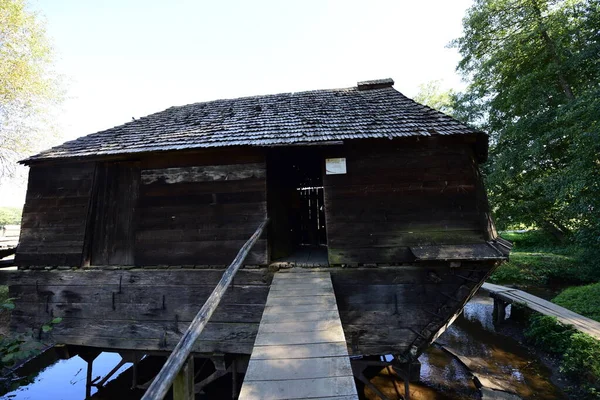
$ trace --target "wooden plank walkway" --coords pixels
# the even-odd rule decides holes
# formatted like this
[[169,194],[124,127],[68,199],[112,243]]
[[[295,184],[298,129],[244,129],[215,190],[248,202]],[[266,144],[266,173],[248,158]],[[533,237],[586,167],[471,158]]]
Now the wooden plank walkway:
[[329,272],[285,272],[275,273],[239,398],[245,400],[306,399],[357,400],[358,398],[339,314]]
[[491,296],[499,299],[508,303],[520,303],[524,304],[530,309],[545,315],[556,317],[561,322],[568,325],[572,325],[578,330],[600,340],[600,323],[555,304],[520,290],[506,287],[489,283],[484,283],[481,288],[490,293]]

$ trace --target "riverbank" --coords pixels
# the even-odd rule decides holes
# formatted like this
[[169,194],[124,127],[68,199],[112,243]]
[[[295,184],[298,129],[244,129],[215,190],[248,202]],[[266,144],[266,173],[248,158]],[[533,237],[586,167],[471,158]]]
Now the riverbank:
[[[596,250],[584,249],[573,244],[559,242],[539,231],[502,233],[502,237],[513,242],[514,246],[508,262],[498,268],[488,282],[519,288],[594,320],[600,321],[600,261]],[[600,399],[600,341],[576,331],[570,326],[562,324],[553,318],[531,313],[522,329],[522,339],[534,347],[541,357],[556,368],[567,379],[574,382],[565,386],[565,390],[580,398]]]
[[600,255],[597,250],[585,249],[571,243],[562,243],[550,236],[539,231],[533,231],[501,233],[502,237],[513,242],[514,246],[508,262],[500,266],[488,280],[488,282],[508,286],[516,287],[555,303],[594,320],[600,321]]

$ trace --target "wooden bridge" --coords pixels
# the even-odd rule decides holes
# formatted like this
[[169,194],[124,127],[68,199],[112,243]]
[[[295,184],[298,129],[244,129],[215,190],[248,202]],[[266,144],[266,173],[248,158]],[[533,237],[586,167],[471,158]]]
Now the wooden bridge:
[[244,400],[325,398],[349,400],[358,398],[345,340],[329,272],[278,272],[274,276],[254,347],[239,398]]
[[523,291],[489,283],[484,283],[481,288],[490,293],[490,296],[494,298],[494,312],[496,317],[496,321],[502,321],[505,317],[505,307],[509,304],[521,304],[532,310],[548,316],[556,317],[562,324],[571,325],[576,329],[593,337],[600,340],[600,322],[595,321],[567,309]]

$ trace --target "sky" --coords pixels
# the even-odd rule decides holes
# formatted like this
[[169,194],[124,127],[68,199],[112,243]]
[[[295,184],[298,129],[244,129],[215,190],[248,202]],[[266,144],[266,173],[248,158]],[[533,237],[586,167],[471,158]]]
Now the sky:
[[[358,81],[392,77],[395,81],[395,88],[410,97],[417,94],[419,85],[434,80],[442,80],[444,88],[462,89],[463,85],[455,70],[459,57],[457,50],[446,47],[451,40],[460,36],[463,16],[473,0],[426,0],[362,1],[292,0],[254,1],[206,0],[187,1],[129,0],[29,0],[29,6],[45,20],[48,35],[53,44],[56,59],[55,70],[63,77],[67,98],[58,113],[57,120],[60,136],[53,145],[127,122],[172,106],[216,99],[275,93],[355,86]],[[22,181],[0,182],[0,205],[23,206],[26,184]]]

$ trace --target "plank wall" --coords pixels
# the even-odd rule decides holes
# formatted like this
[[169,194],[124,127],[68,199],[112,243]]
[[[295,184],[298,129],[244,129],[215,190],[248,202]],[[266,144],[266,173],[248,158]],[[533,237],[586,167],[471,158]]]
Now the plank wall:
[[448,263],[427,263],[390,267],[366,268],[330,268],[331,275],[340,316],[344,330],[348,348],[351,355],[373,355],[392,354],[408,356],[411,351],[417,356],[438,336],[446,329],[448,322],[456,316],[496,266],[495,262],[464,262],[460,268],[450,268]]
[[[264,156],[247,152],[241,157],[228,157],[226,151],[211,157],[198,157],[194,159],[180,160],[161,165],[151,160],[142,165],[135,242],[135,263],[140,266],[161,265],[228,265],[243,245],[267,216],[266,195],[266,166]],[[264,238],[258,241],[246,260],[246,264],[267,264],[267,244]]]
[[91,192],[95,167],[94,163],[79,163],[47,166],[43,165],[31,166],[29,176],[28,187],[22,220],[20,240],[16,256],[16,263],[20,266],[41,265],[81,266],[82,258]]
[[[172,350],[218,282],[225,270],[220,269],[134,270],[79,270],[70,271],[22,271],[12,274],[7,274],[10,296],[15,298],[16,307],[11,319],[11,330],[22,332],[33,329],[36,336],[47,342],[121,349],[156,350]],[[232,285],[227,291],[199,340],[195,343],[194,351],[201,353],[221,352],[250,354],[252,350],[273,275],[266,270],[239,270]],[[57,316],[64,319],[49,332],[40,331],[41,327]]]
[[420,141],[402,140],[377,145],[347,146],[343,149],[328,153],[326,157],[346,157],[347,174],[324,175],[325,205],[330,264],[375,263],[387,263],[406,262],[414,259],[409,250],[409,246],[435,244],[458,244],[481,243],[485,240],[480,209],[483,203],[478,200],[476,188],[479,184],[472,146],[458,141],[454,142],[446,140],[441,143],[430,138]]

